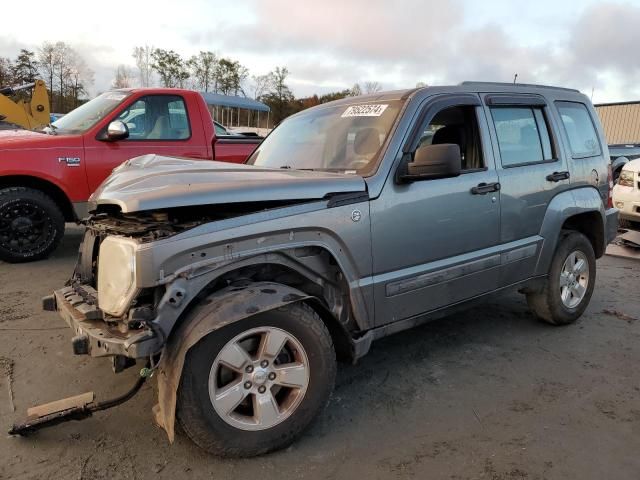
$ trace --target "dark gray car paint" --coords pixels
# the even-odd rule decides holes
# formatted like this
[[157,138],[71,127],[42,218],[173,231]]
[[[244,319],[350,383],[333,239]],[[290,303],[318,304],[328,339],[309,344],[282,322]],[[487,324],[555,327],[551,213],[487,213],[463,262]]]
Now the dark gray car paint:
[[[333,280],[314,273],[313,262],[291,253],[297,248],[317,246],[331,253],[349,286],[350,305],[360,334],[400,319],[411,319],[526,280],[546,275],[565,218],[583,212],[598,212],[604,222],[615,223],[616,209],[605,210],[602,194],[607,191],[606,148],[601,129],[597,123],[603,155],[589,159],[571,160],[566,138],[553,102],[557,100],[583,102],[597,119],[587,98],[575,91],[526,86],[468,84],[375,95],[357,100],[367,102],[409,97],[387,143],[377,170],[364,180],[357,176],[283,170],[268,170],[252,167],[158,158],[143,160],[149,164],[120,168],[92,198],[98,204],[116,204],[129,211],[202,204],[216,205],[231,201],[306,199],[314,201],[204,224],[169,238],[141,245],[136,257],[139,289],[166,285],[165,298],[158,307],[156,321],[168,336],[185,308],[208,284],[230,270],[252,264],[279,263],[296,269],[330,291]],[[465,93],[479,98],[490,93],[539,95],[545,97],[559,157],[557,162],[503,170],[492,127],[484,107],[477,108],[487,169],[451,178],[403,184],[395,183],[394,177],[415,121],[431,101]],[[331,208],[324,198],[328,193],[368,191],[370,200]],[[497,180],[504,184],[500,193],[470,197],[470,186]],[[571,179],[551,185],[545,180],[546,173],[564,169],[570,170]],[[184,300],[177,306],[165,301],[177,289],[181,289]],[[354,99],[336,102],[347,105]]]
[[126,161],[101,185],[91,197],[92,209],[101,204],[118,205],[123,213],[187,206],[278,200],[297,200],[320,199],[331,193],[364,192],[367,188],[361,176],[323,172],[281,169],[266,169],[249,165],[165,157],[154,155],[146,155]]

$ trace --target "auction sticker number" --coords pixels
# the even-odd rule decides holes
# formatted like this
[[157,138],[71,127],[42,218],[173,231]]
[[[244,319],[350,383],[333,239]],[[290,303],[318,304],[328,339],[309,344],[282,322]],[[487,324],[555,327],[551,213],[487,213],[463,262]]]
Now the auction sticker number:
[[368,104],[366,105],[355,105],[349,106],[346,110],[341,116],[342,118],[351,117],[377,117],[381,116],[388,106],[387,104]]

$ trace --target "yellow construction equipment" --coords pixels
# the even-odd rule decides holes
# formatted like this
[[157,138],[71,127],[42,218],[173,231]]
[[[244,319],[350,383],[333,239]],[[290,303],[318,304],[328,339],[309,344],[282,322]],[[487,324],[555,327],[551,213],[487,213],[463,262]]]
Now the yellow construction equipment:
[[[14,124],[20,127],[31,130],[48,125],[50,122],[50,104],[47,89],[43,80],[36,80],[35,82],[15,87],[8,87],[0,88],[0,122],[5,122],[10,124]],[[31,90],[31,97],[28,99],[12,99],[17,93],[29,89]]]

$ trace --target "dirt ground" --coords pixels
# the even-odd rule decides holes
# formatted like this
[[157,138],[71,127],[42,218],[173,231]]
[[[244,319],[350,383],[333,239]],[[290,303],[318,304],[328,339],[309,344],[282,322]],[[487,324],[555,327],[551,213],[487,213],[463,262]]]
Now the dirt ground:
[[[522,296],[513,294],[498,298],[479,308],[376,342],[370,354],[355,366],[341,365],[334,395],[327,410],[303,438],[285,451],[249,460],[223,460],[204,454],[180,432],[174,445],[169,445],[163,431],[152,425],[153,385],[147,385],[131,402],[83,421],[57,426],[25,439],[0,435],[0,479],[63,478],[67,479],[224,478],[389,479],[413,477],[435,479],[640,479],[640,262],[607,257],[599,260],[596,291],[586,315],[574,326],[554,328],[534,321]],[[92,390],[102,399],[122,392],[134,382],[135,368],[114,376],[109,362],[71,354],[70,332],[55,314],[41,311],[40,298],[61,286],[70,275],[81,231],[73,228],[52,259],[31,264],[11,265],[0,263],[0,424],[5,431],[33,405]]]

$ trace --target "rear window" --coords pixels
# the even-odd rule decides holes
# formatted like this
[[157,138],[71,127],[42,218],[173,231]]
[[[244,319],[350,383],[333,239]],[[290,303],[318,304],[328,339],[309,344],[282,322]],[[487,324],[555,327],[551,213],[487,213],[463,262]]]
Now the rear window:
[[601,150],[597,134],[591,117],[587,108],[584,104],[573,102],[556,102],[570,145],[573,158],[583,158],[601,155]]
[[505,167],[549,161],[553,160],[553,152],[550,138],[543,112],[540,108],[524,107],[495,107],[491,110],[498,141],[502,165]]

